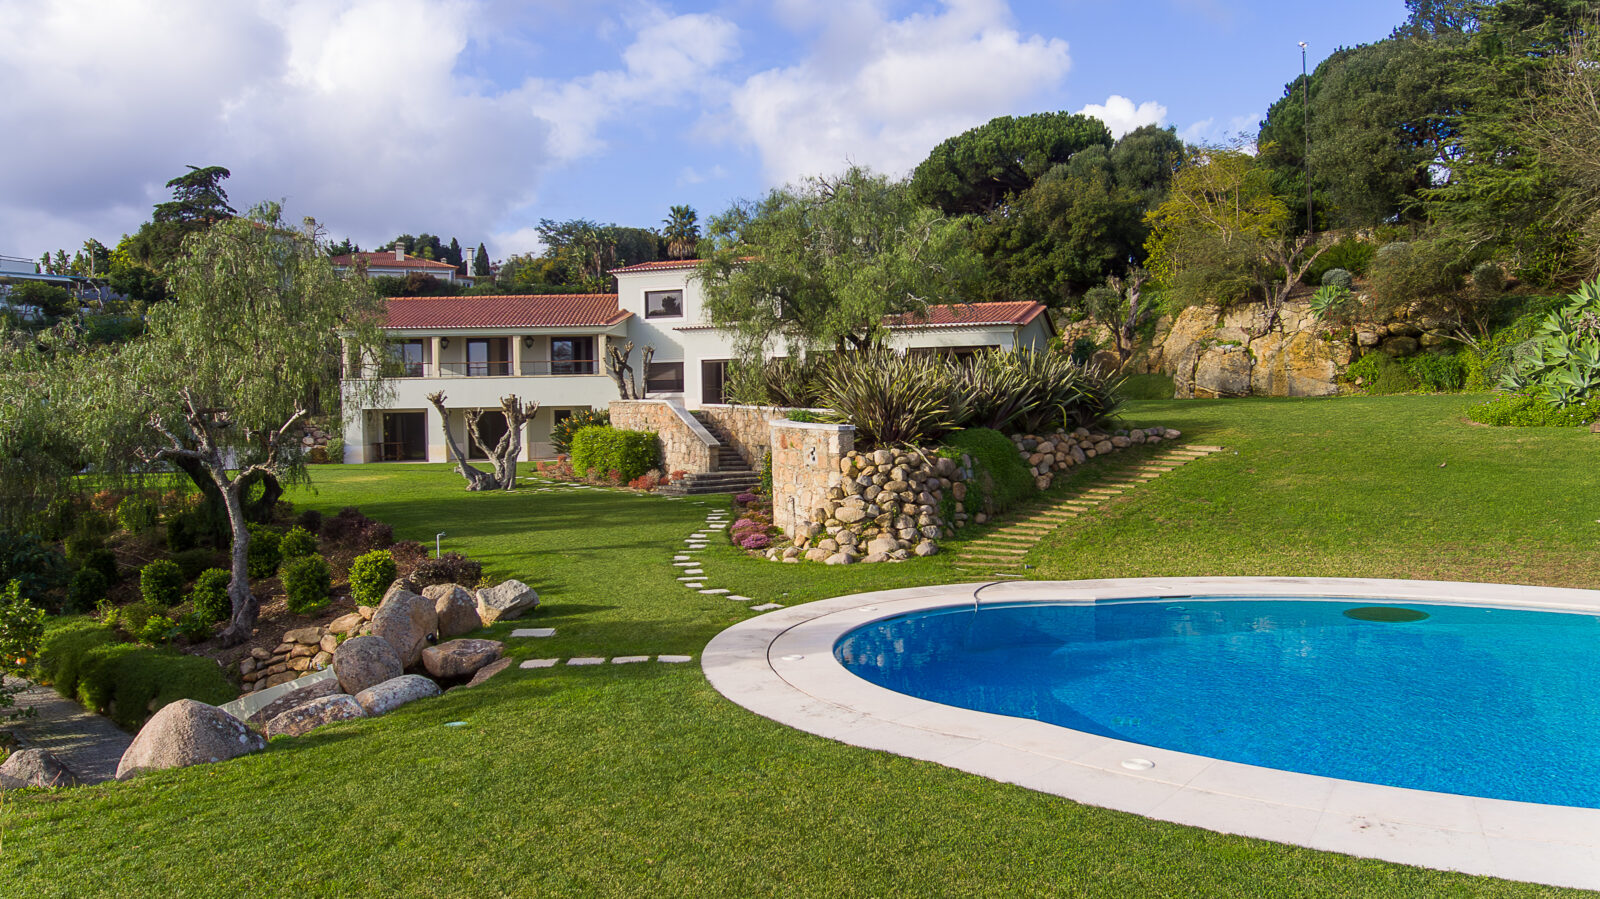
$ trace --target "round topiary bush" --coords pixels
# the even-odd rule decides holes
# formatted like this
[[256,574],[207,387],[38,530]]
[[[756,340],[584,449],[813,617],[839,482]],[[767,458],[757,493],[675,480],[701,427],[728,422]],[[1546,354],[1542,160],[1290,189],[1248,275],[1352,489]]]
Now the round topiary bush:
[[247,553],[248,575],[253,578],[266,578],[275,575],[282,561],[281,544],[281,535],[276,531],[264,526],[248,525],[250,540]]
[[325,607],[330,602],[331,571],[326,559],[320,555],[314,554],[291,559],[281,567],[281,577],[287,596],[287,608],[295,614],[311,614]]
[[97,603],[105,598],[109,586],[102,572],[96,568],[84,567],[74,572],[68,586],[67,596],[63,611],[70,614],[82,613],[93,609]]
[[1333,268],[1324,273],[1321,280],[1322,286],[1334,286],[1342,288],[1347,291],[1352,291],[1354,287],[1352,273],[1342,268]]
[[359,604],[373,606],[379,605],[390,583],[398,576],[398,570],[390,552],[386,550],[375,550],[354,558],[349,570],[349,581],[352,598]]
[[175,605],[182,599],[183,576],[178,564],[166,559],[159,559],[149,563],[141,570],[140,581],[140,591],[144,601],[158,607],[170,607]]
[[228,588],[231,581],[231,575],[228,571],[218,568],[212,568],[201,572],[196,579],[190,595],[195,613],[212,622],[224,620],[231,616],[232,609]]
[[311,555],[317,551],[317,541],[315,536],[306,528],[296,525],[285,534],[280,542],[280,552],[284,560]]

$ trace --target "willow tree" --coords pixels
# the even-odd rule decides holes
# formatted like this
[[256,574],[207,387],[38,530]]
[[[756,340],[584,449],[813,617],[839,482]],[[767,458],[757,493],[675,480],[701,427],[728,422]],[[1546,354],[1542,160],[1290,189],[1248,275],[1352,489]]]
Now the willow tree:
[[[76,409],[87,445],[105,448],[108,468],[121,463],[198,465],[217,487],[226,510],[232,542],[231,620],[221,635],[225,645],[248,640],[260,610],[248,582],[245,495],[252,481],[269,476],[290,484],[305,477],[304,455],[295,431],[305,421],[312,397],[338,395],[342,336],[351,358],[384,359],[379,327],[382,305],[363,278],[341,278],[320,248],[316,225],[308,220],[303,231],[288,229],[272,204],[189,237],[169,279],[175,300],[151,310],[146,335],[117,349],[80,357]],[[386,380],[369,366],[370,377],[350,382],[344,396],[366,408],[382,400]]]

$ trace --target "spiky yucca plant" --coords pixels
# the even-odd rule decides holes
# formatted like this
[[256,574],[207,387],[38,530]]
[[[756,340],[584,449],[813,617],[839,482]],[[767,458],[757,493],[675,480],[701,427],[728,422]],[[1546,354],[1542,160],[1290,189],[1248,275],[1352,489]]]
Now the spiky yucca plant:
[[838,357],[827,366],[822,378],[823,400],[836,419],[855,425],[858,442],[870,446],[920,444],[933,441],[959,426],[965,417],[961,391],[956,390],[954,365],[934,355],[899,355],[885,348]]

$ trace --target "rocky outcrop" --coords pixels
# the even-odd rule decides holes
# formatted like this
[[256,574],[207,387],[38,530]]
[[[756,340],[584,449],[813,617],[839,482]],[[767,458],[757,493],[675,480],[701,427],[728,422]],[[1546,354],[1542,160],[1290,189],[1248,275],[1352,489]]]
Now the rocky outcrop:
[[260,647],[252,649],[249,655],[237,662],[243,685],[243,692],[248,693],[276,686],[329,667],[340,637],[368,632],[372,609],[367,609],[341,616],[326,627],[310,626],[288,630],[279,638],[276,647],[270,650]]
[[403,675],[368,688],[355,695],[355,699],[369,717],[384,714],[411,702],[440,695],[442,690],[431,679],[418,675]]
[[324,725],[338,721],[365,718],[367,713],[352,695],[339,693],[317,698],[289,709],[273,717],[265,726],[265,735],[268,739],[278,736],[299,736]]
[[1209,305],[1185,308],[1168,326],[1150,353],[1146,367],[1172,375],[1178,398],[1211,398],[1256,395],[1289,396],[1324,396],[1338,393],[1337,376],[1354,354],[1348,341],[1334,335],[1317,322],[1306,303],[1290,303],[1285,306],[1277,326],[1263,330],[1263,313],[1258,305],[1223,311]]
[[410,668],[420,662],[422,651],[436,635],[438,621],[434,603],[403,588],[391,588],[372,617],[372,635],[388,641],[399,657],[403,668]]
[[305,686],[299,686],[300,681],[287,688],[290,692],[285,693],[245,718],[247,724],[260,728],[282,712],[316,699],[337,693],[340,688],[336,678],[326,678],[313,682],[309,679],[304,680]]
[[180,699],[162,708],[142,728],[120,760],[116,776],[118,780],[126,780],[146,772],[222,761],[257,751],[265,747],[265,739],[236,718],[215,707],[189,699]]
[[32,787],[62,787],[78,785],[79,781],[68,768],[49,752],[41,749],[23,749],[11,753],[0,767],[0,788],[13,789]]
[[342,643],[333,655],[332,666],[342,692],[354,695],[372,686],[400,676],[405,671],[399,656],[389,641],[376,635],[357,636]]
[[444,639],[459,636],[482,628],[484,623],[478,611],[477,599],[474,594],[457,584],[442,584],[426,587],[422,592],[423,597],[433,602],[438,620],[438,637]]
[[481,639],[458,639],[425,648],[422,655],[423,664],[428,673],[435,678],[454,679],[468,677],[487,665],[499,659],[503,653],[504,645],[498,641]]
[[503,619],[514,619],[539,606],[539,595],[531,588],[518,580],[508,580],[492,587],[477,590],[477,611],[485,627]]

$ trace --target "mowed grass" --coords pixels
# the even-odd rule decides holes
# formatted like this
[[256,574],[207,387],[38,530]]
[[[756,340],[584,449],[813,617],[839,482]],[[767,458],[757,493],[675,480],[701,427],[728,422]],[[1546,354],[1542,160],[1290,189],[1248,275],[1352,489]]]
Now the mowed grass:
[[[406,707],[380,719],[336,725],[226,764],[159,773],[120,785],[6,796],[0,880],[14,896],[424,895],[1263,896],[1563,895],[1562,891],[1399,866],[1158,823],[803,734],[750,714],[711,690],[696,666],[646,665],[508,671],[482,687]],[[1229,451],[1188,465],[1068,523],[1032,554],[1035,576],[1057,578],[1194,574],[1301,574],[1496,579],[1583,586],[1596,585],[1600,438],[1574,431],[1491,431],[1461,422],[1462,397],[1136,404],[1129,419],[1183,428],[1186,442],[1227,444]],[[681,588],[669,559],[723,497],[697,501],[571,490],[469,496],[456,475],[437,465],[317,469],[317,492],[293,500],[328,511],[351,504],[425,543],[444,530],[445,545],[486,561],[493,575],[526,579],[546,601],[531,623],[557,627],[556,638],[514,641],[516,657],[698,652],[715,631],[750,614],[737,603]],[[968,579],[943,557],[890,566],[782,565],[748,557],[715,539],[704,556],[709,585],[785,604],[855,591]]]

